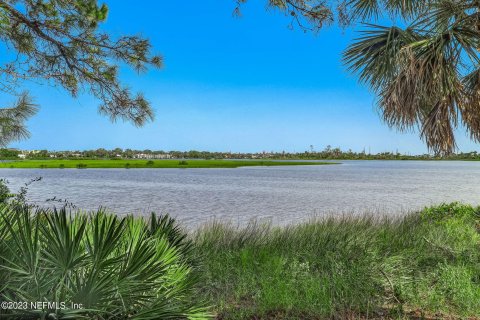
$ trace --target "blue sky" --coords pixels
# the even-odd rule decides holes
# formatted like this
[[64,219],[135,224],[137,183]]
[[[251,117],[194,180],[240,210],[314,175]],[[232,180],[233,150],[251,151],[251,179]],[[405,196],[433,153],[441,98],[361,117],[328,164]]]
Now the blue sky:
[[[113,35],[131,34],[144,36],[150,39],[156,51],[165,57],[165,68],[139,75],[124,67],[121,71],[122,80],[134,91],[142,91],[151,102],[156,112],[156,120],[139,129],[123,122],[112,123],[97,113],[98,101],[85,94],[74,100],[61,89],[38,85],[27,86],[42,110],[29,122],[32,138],[10,146],[25,149],[64,150],[68,149],[125,148],[163,150],[201,150],[243,152],[270,151],[305,151],[312,145],[318,150],[328,145],[360,151],[364,148],[373,152],[392,151],[422,153],[427,151],[416,133],[400,134],[383,124],[374,107],[374,96],[351,75],[341,63],[341,53],[355,36],[355,29],[342,30],[337,27],[328,27],[316,35],[288,29],[289,18],[265,9],[265,1],[252,1],[244,6],[242,18],[233,18],[234,0],[212,0],[181,2],[158,0],[142,1],[141,5],[129,5],[124,1],[106,1],[110,8],[108,20],[102,27]],[[480,150],[478,145],[470,142],[464,131],[458,130],[458,143],[461,151]],[[8,101],[8,97],[1,97],[2,102]]]

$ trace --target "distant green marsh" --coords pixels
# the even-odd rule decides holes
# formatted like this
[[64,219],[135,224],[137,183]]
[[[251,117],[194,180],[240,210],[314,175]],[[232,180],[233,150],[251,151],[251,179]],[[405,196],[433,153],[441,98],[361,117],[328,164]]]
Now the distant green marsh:
[[28,160],[5,162],[0,163],[0,168],[29,168],[34,169],[39,168],[43,169],[66,168],[77,168],[81,169],[96,168],[187,168],[233,168],[249,166],[281,166],[304,165],[321,165],[334,164],[331,162],[313,162],[291,161],[250,160],[160,160],[146,160],[148,159],[136,160],[129,159],[123,160],[86,160],[82,159],[76,160],[66,160],[57,159],[53,160]]

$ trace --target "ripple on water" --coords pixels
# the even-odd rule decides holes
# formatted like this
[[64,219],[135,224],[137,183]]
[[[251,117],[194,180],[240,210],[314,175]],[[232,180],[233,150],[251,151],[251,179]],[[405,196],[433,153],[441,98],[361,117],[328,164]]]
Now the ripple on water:
[[343,161],[342,165],[320,166],[252,167],[229,169],[90,169],[83,170],[71,169],[1,169],[0,176],[10,181],[10,188],[14,191],[31,178],[41,176],[43,180],[30,185],[29,200],[44,205],[46,199],[55,197],[69,200],[80,208],[93,209],[104,206],[120,214],[133,213],[139,215],[146,215],[153,211],[159,213],[170,213],[188,225],[193,226],[214,219],[229,220],[234,223],[244,223],[252,219],[266,219],[278,224],[283,224],[301,221],[311,216],[335,213],[356,213],[367,212],[396,214],[443,202],[460,201],[473,204],[480,204],[480,162],[450,161]]

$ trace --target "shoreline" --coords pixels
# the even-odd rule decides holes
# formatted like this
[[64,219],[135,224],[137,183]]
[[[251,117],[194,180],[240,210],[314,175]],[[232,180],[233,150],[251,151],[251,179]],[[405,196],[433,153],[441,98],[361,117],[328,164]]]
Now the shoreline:
[[147,159],[137,160],[62,160],[17,160],[9,162],[0,162],[0,169],[7,169],[11,168],[18,169],[84,169],[93,168],[98,169],[121,168],[129,169],[142,168],[235,168],[253,166],[287,166],[310,165],[325,165],[340,164],[336,162],[314,161],[292,161],[258,160],[181,160],[149,160]]

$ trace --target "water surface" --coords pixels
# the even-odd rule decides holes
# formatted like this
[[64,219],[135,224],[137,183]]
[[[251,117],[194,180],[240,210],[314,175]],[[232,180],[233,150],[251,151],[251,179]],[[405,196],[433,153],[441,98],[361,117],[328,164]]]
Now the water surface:
[[378,214],[397,214],[443,202],[460,201],[472,204],[480,204],[480,162],[452,161],[342,161],[342,165],[312,166],[250,167],[231,169],[40,169],[1,169],[0,177],[6,178],[12,191],[18,190],[22,184],[35,177],[43,177],[41,181],[30,185],[28,195],[30,201],[45,205],[45,200],[54,197],[66,199],[81,208],[92,209],[104,206],[120,214],[146,215],[152,211],[171,214],[191,227],[213,219],[226,219],[236,223],[243,223],[252,219],[268,219],[278,224],[283,224],[302,221],[314,215],[370,212]]

